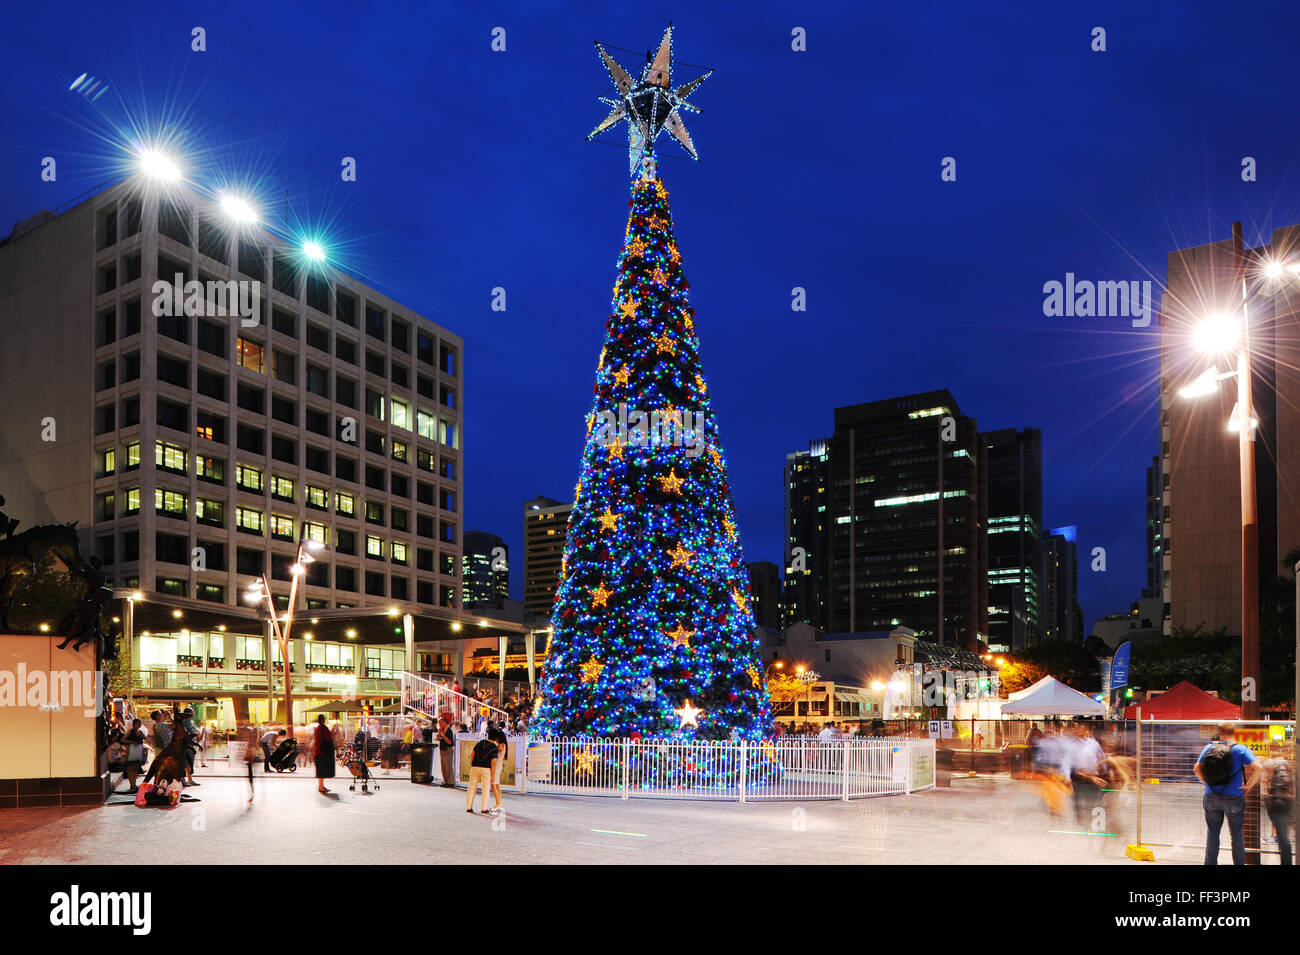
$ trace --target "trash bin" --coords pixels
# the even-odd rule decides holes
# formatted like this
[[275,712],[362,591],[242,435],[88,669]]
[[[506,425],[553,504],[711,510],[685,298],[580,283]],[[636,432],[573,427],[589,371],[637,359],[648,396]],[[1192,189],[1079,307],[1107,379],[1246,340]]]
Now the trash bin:
[[410,756],[411,772],[411,779],[413,783],[427,784],[431,782],[433,754],[434,747],[431,743],[419,742],[412,742]]

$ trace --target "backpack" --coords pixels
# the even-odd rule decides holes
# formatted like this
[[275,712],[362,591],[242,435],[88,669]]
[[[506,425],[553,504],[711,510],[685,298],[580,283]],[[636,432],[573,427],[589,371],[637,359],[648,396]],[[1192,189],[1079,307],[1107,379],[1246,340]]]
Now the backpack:
[[1234,757],[1231,745],[1221,741],[1213,742],[1200,760],[1203,781],[1211,788],[1217,787],[1222,791],[1238,772],[1234,768]]
[[1295,802],[1295,780],[1291,765],[1283,760],[1276,760],[1273,765],[1272,773],[1269,782],[1268,807],[1278,809],[1284,809]]

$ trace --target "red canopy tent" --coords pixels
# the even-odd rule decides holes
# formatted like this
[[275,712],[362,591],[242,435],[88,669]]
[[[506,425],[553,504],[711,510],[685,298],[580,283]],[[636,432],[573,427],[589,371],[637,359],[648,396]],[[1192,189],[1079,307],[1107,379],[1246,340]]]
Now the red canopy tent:
[[1141,704],[1129,705],[1125,710],[1125,718],[1134,719],[1139,705],[1144,719],[1173,720],[1207,720],[1240,719],[1240,706],[1218,698],[1200,689],[1189,681],[1183,681],[1161,694]]

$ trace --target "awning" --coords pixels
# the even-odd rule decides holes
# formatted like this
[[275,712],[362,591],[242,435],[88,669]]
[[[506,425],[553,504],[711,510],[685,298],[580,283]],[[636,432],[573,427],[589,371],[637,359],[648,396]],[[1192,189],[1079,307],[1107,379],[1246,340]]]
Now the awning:
[[850,702],[868,704],[871,702],[869,698],[863,694],[836,691],[835,697],[838,701],[845,702]]
[[362,712],[363,708],[361,704],[355,701],[334,701],[318,705],[307,710],[307,712],[314,713],[341,712],[346,712],[351,713]]

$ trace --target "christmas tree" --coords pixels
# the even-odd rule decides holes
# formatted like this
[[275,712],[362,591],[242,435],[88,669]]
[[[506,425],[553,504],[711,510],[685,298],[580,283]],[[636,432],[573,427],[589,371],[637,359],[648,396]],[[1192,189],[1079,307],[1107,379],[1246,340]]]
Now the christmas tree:
[[671,26],[638,86],[601,50],[622,97],[610,115],[628,119],[634,173],[626,232],[594,387],[595,396],[569,525],[535,730],[545,735],[722,738],[761,738],[770,724],[770,707],[754,630],[749,587],[719,433],[700,362],[698,338],[665,187],[659,178],[652,143],[664,127],[695,156],[676,111],[698,80],[675,91],[667,84],[671,69]]

